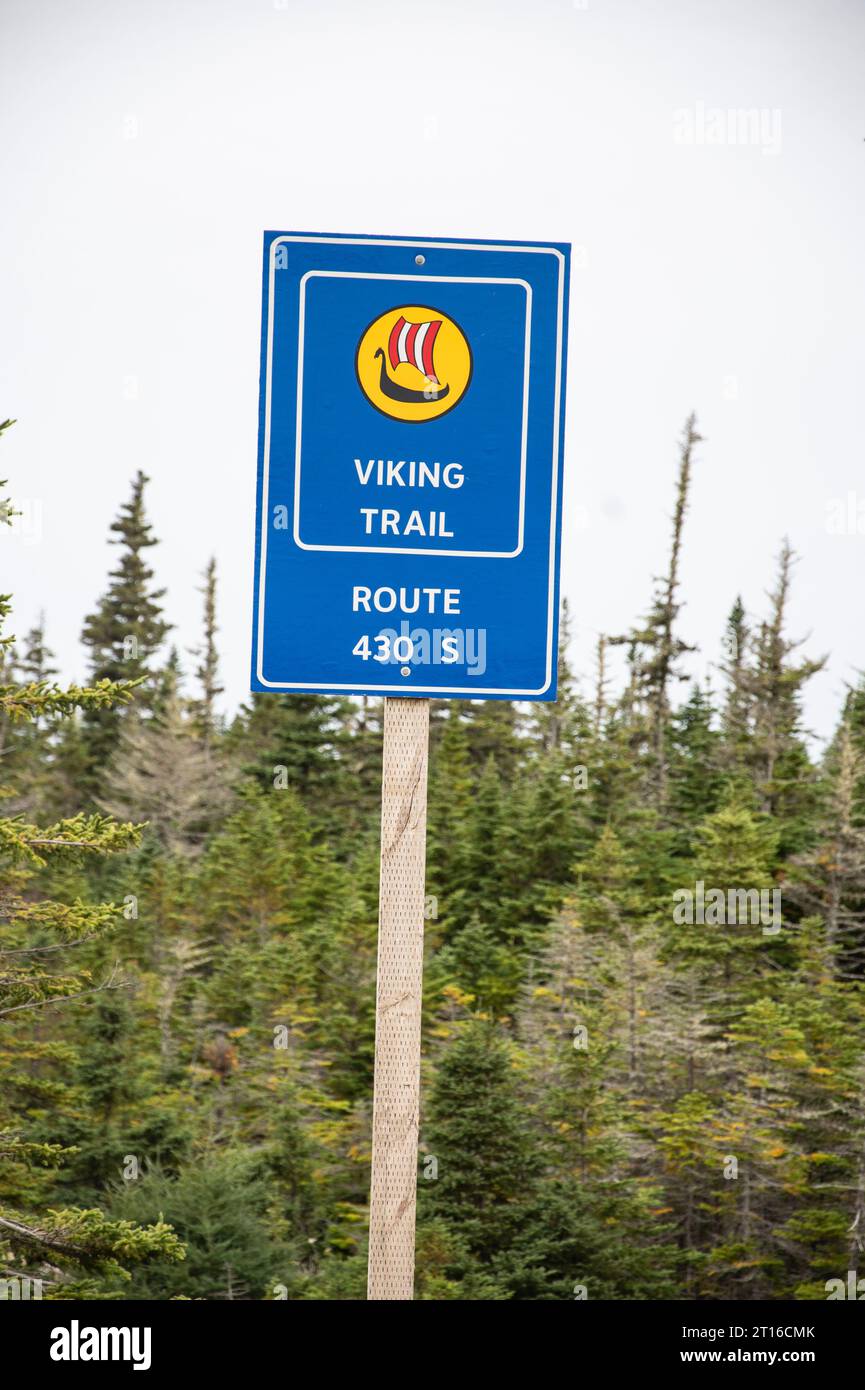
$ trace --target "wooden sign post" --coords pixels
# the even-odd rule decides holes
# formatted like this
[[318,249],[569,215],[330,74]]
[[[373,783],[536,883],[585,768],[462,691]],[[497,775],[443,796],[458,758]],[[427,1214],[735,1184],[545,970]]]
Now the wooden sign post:
[[377,971],[368,1287],[369,1300],[409,1300],[413,1297],[419,1110],[429,715],[430,701],[423,698],[386,698],[384,710],[379,928]]

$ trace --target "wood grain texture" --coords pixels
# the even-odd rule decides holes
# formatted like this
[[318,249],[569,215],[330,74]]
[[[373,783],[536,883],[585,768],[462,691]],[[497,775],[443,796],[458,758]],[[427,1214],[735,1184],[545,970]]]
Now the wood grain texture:
[[381,853],[368,1288],[369,1300],[408,1300],[413,1297],[419,1108],[419,1094],[429,718],[429,699],[394,698],[385,700],[381,832]]

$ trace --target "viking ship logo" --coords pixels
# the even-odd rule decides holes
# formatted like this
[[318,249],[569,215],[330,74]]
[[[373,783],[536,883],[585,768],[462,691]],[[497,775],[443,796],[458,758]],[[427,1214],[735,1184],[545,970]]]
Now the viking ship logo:
[[[439,389],[434,393],[439,400],[449,393],[449,385],[441,386],[434,367],[434,343],[443,322],[439,319],[431,320],[421,323],[409,323],[402,314],[391,329],[388,342],[388,355],[391,367],[395,370],[399,363],[411,363],[421,372],[432,386]],[[382,349],[378,348],[374,356],[381,359],[381,386],[384,393],[394,399],[405,400],[416,400],[421,396],[427,400],[430,393],[418,393],[392,382],[385,371],[384,356]]]
[[454,320],[442,311],[424,306],[404,305],[393,308],[378,316],[362,333],[356,352],[355,367],[360,388],[374,407],[392,418],[408,422],[423,422],[439,417],[458,404],[468,387],[472,372],[472,353],[464,333]]

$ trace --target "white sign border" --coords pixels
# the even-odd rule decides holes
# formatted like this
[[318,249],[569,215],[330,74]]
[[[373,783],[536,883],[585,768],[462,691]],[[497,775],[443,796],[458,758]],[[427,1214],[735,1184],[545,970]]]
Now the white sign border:
[[[470,277],[420,275],[416,276],[372,273],[310,270],[300,280],[296,425],[294,519],[293,539],[300,549],[344,553],[373,553],[447,556],[451,557],[505,559],[517,557],[523,549],[524,528],[531,334],[532,288],[525,280],[476,276]],[[509,551],[460,550],[431,547],[420,547],[328,545],[303,542],[300,533],[300,497],[301,475],[303,364],[306,282],[311,278],[369,279],[403,282],[505,284],[519,285],[526,291],[524,365],[520,458],[519,493],[516,548]]]

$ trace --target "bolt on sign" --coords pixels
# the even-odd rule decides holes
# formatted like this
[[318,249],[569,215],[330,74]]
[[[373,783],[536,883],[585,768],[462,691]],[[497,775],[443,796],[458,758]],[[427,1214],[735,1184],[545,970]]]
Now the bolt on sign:
[[265,234],[252,688],[261,691],[313,691],[410,696],[551,700],[555,699],[568,245],[272,233]]
[[380,694],[385,697],[368,1296],[376,1301],[412,1298],[418,1150],[429,697],[554,700],[556,696],[558,577],[569,246],[556,244],[273,233],[265,234],[252,685],[255,691]]

